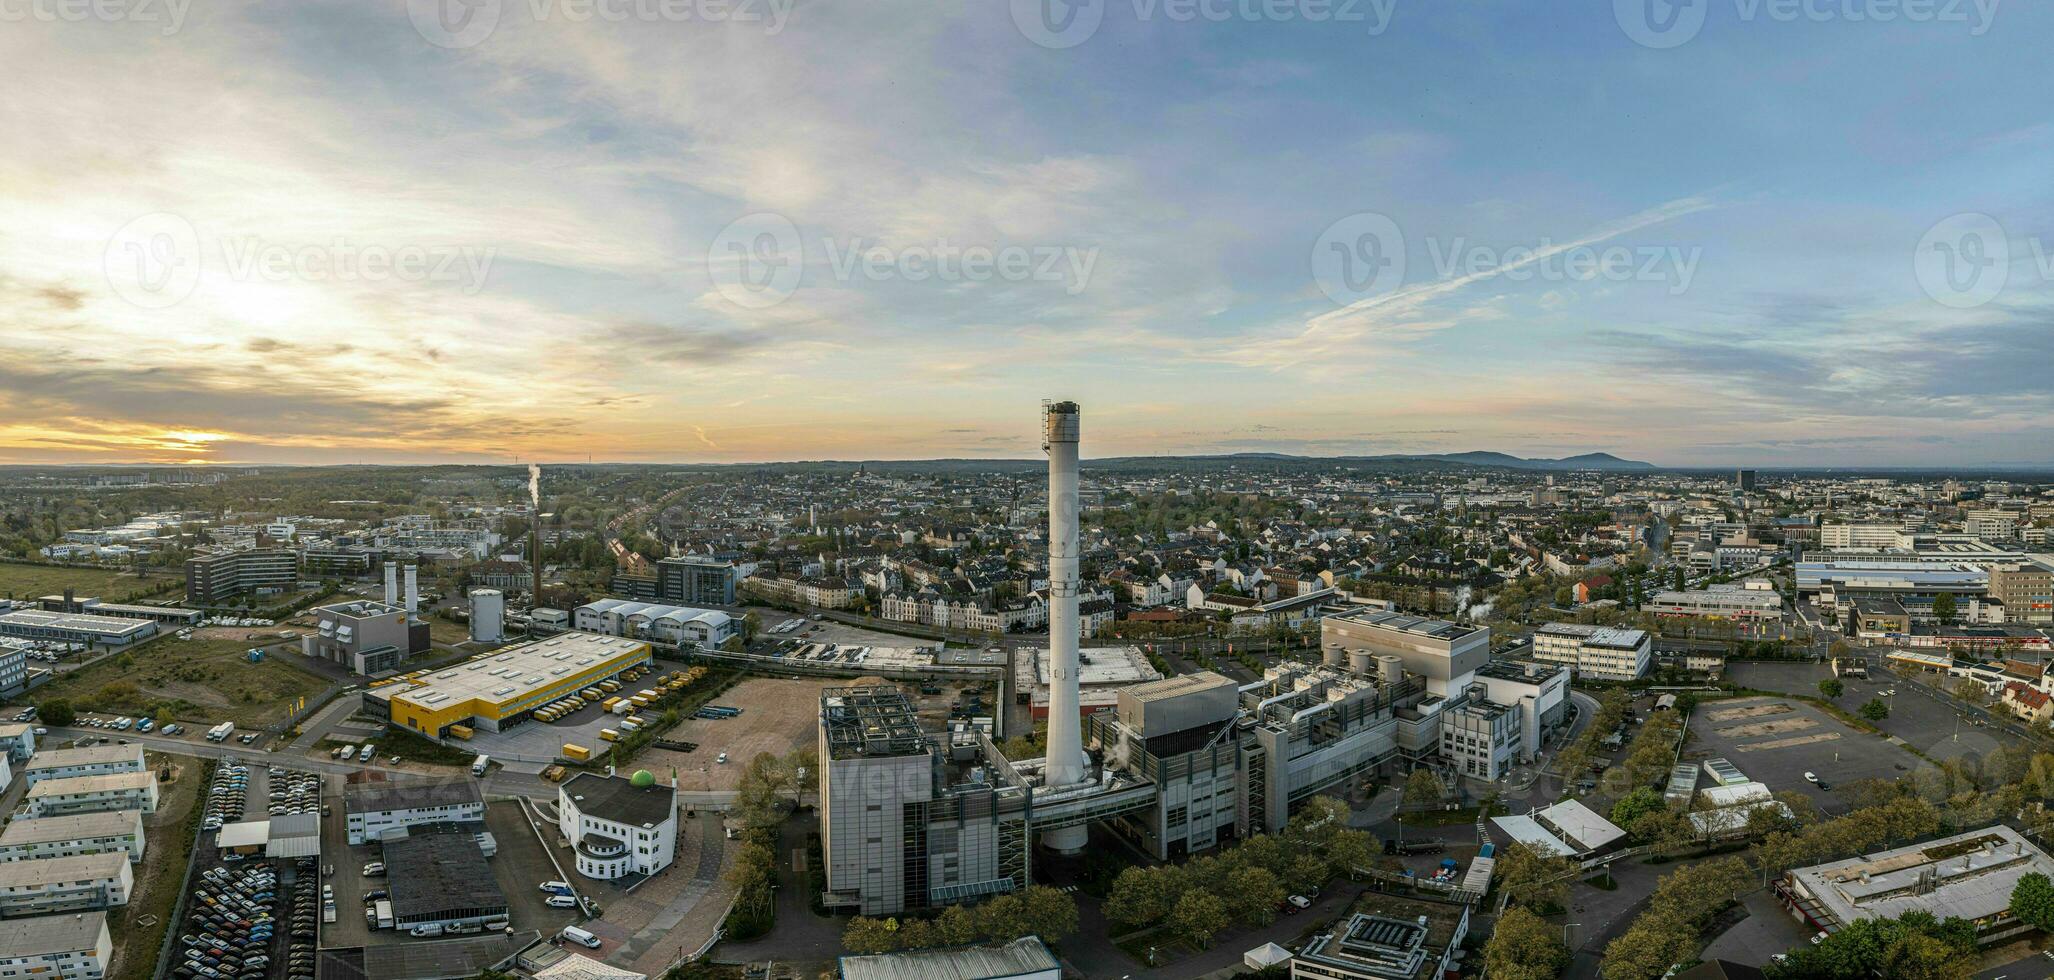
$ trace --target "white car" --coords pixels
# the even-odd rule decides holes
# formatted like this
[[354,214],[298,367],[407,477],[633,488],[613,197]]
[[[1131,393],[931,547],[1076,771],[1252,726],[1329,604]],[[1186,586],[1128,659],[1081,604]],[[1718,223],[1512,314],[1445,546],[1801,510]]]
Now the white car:
[[1819,782],[1819,778],[1813,771],[1807,771],[1803,774],[1805,779],[1809,782],[1816,784]]

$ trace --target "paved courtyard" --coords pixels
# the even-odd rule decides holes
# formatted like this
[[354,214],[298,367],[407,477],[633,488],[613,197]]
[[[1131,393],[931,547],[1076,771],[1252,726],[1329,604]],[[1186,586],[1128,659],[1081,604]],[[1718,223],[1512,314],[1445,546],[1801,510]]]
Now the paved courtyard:
[[[1847,808],[1839,794],[1846,784],[1863,779],[1898,780],[1922,763],[1916,756],[1881,736],[1855,730],[1813,705],[1791,698],[1754,697],[1701,703],[1690,719],[1691,738],[1686,746],[1684,760],[1696,762],[1722,756],[1751,779],[1765,783],[1771,791],[1798,791],[1809,797],[1823,812],[1838,813]],[[1806,771],[1817,773],[1831,788],[1825,792],[1803,778]]]

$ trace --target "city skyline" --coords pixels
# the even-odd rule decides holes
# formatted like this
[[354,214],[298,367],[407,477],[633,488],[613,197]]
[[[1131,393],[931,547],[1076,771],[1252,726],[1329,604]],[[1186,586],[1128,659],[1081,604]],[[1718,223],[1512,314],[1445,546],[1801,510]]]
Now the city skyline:
[[1035,2],[894,9],[766,2],[685,23],[632,3],[619,21],[525,3],[481,3],[470,21],[437,20],[438,3],[265,5],[197,2],[107,21],[28,17],[0,35],[21,90],[0,109],[7,130],[38,135],[0,149],[0,307],[11,350],[0,366],[0,463],[692,462],[1039,457],[1027,409],[1045,397],[1077,399],[1093,417],[1084,458],[1258,452],[1326,456],[1495,451],[1536,458],[1605,452],[1666,467],[1980,467],[2054,464],[2049,197],[2043,181],[2054,121],[2032,95],[2054,11],[2023,5],[1963,5],[1960,19],[1782,19],[1715,4],[1689,36],[1650,34],[1602,3],[1580,12],[1362,2],[1357,19],[1308,22],[1301,4],[1179,20],[1169,4],[1084,4],[1093,21],[1037,21]]

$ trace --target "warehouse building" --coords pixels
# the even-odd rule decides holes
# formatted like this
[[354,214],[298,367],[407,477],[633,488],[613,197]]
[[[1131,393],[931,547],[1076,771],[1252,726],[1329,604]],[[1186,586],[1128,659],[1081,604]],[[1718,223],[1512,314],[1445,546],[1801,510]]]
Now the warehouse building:
[[108,774],[42,780],[29,789],[23,811],[27,816],[41,817],[109,811],[138,810],[146,813],[155,811],[158,803],[158,789],[156,775],[150,772],[120,772]]
[[159,631],[158,624],[151,620],[72,613],[53,612],[39,609],[18,609],[0,614],[0,636],[37,641],[89,645],[104,648],[124,647],[154,637]]
[[424,825],[483,822],[484,802],[476,781],[460,777],[365,782],[348,785],[344,793],[348,842],[352,845],[370,843],[403,833],[406,828]]
[[585,604],[573,610],[573,625],[576,630],[634,639],[644,639],[689,647],[718,650],[735,633],[733,621],[728,614],[713,610],[607,598]]
[[677,811],[675,786],[659,785],[650,771],[642,770],[627,778],[584,772],[559,786],[559,832],[574,845],[577,871],[588,878],[605,879],[654,875],[670,865],[675,856]]
[[2033,929],[2010,911],[2010,896],[2019,879],[2030,872],[2054,877],[2054,860],[2016,831],[2001,824],[1932,841],[1788,871],[1778,881],[1775,889],[1785,906],[1821,931],[1834,932],[1861,918],[1892,919],[1912,910],[1925,911],[1942,920],[1957,916],[1975,924],[1978,943],[1986,946],[2018,939]]
[[144,771],[144,755],[141,745],[121,745],[112,744],[66,749],[48,750],[30,760],[25,771],[30,787],[47,780]]
[[650,661],[650,647],[644,642],[583,632],[572,632],[501,649],[402,683],[373,688],[364,693],[366,706],[390,719],[390,723],[439,738],[454,724],[495,732],[527,720],[537,708]]
[[104,911],[94,911],[75,915],[55,915],[13,920],[0,930],[0,977],[34,977],[38,980],[101,980],[111,959],[112,945]]
[[145,838],[141,810],[123,810],[38,818],[20,815],[8,822],[0,834],[0,863],[111,852],[126,853],[131,862],[140,862],[144,856]]
[[148,619],[166,627],[180,628],[200,625],[205,617],[202,611],[178,607],[109,603],[93,597],[72,597],[64,595],[47,595],[37,601],[45,611],[81,613],[110,617]]
[[393,871],[388,880],[394,920],[399,930],[424,925],[460,926],[508,920],[509,907],[476,840],[468,833],[430,833],[387,840],[383,847],[383,859]]
[[107,853],[0,863],[0,918],[12,919],[29,916],[104,909],[127,904],[133,885],[130,863],[121,853]]

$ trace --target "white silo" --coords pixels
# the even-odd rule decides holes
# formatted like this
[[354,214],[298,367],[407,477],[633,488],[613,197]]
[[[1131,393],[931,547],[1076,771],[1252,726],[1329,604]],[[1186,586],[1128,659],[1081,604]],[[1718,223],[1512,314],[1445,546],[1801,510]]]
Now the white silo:
[[1376,660],[1378,665],[1380,678],[1386,684],[1395,684],[1403,681],[1403,661],[1401,657],[1386,654],[1377,656]]
[[1374,654],[1367,650],[1353,650],[1348,653],[1351,672],[1365,677],[1370,676],[1374,668]]
[[1327,646],[1323,652],[1323,665],[1337,669],[1345,667],[1346,653],[1342,646],[1337,644]]
[[499,643],[504,637],[504,623],[505,601],[503,593],[493,589],[475,589],[470,594],[470,637],[474,642]]

